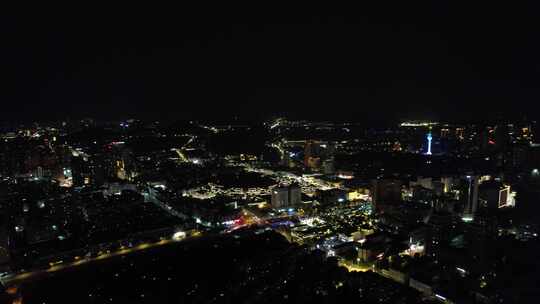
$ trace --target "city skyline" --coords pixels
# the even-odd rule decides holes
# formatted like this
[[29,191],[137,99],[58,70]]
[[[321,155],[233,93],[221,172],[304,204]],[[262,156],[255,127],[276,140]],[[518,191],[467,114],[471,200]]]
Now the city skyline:
[[72,303],[311,303],[460,304],[537,303],[539,298],[540,200],[540,4],[533,2],[499,3],[402,2],[360,3],[356,8],[303,6],[300,11],[268,4],[263,9],[224,2],[226,9],[212,3],[197,6],[100,6],[94,2],[78,8],[13,11],[0,11],[0,304]]

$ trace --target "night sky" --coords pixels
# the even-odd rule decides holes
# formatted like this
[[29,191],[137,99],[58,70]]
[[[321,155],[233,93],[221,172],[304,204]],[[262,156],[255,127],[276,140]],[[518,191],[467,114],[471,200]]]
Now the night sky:
[[316,14],[252,9],[248,11],[182,7],[145,9],[97,10],[74,9],[70,12],[2,13],[0,20],[1,120],[20,121],[91,117],[104,119],[129,117],[175,119],[226,118],[237,116],[248,119],[261,119],[283,114],[296,118],[333,119],[364,121],[419,118],[483,120],[500,114],[536,118],[540,93],[540,9],[532,4],[511,3],[512,7],[497,6],[493,3],[477,7],[444,5],[439,2],[420,5],[409,1],[398,6],[386,1],[380,7],[368,6],[335,10],[323,8]]

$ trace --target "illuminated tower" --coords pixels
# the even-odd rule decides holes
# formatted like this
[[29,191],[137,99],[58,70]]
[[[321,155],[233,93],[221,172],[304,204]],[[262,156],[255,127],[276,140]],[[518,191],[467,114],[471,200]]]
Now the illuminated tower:
[[426,154],[427,155],[432,155],[431,149],[432,141],[432,136],[431,131],[427,134],[428,148]]

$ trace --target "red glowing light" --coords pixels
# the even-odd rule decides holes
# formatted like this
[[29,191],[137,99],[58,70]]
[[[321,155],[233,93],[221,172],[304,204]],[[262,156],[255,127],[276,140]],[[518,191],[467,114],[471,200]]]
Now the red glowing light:
[[242,217],[239,218],[234,220],[234,224],[237,225],[242,225],[246,222],[245,221]]

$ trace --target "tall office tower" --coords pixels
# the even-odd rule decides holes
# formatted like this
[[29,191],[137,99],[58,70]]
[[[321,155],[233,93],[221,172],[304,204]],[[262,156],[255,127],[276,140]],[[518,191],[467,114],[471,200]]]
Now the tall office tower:
[[271,200],[271,204],[273,208],[278,209],[287,207],[289,204],[289,198],[288,187],[282,186],[277,186],[279,187],[275,187],[272,191]]
[[466,175],[466,190],[464,194],[465,204],[464,217],[470,218],[474,218],[475,213],[477,212],[478,206],[479,179],[479,177],[474,175]]
[[335,172],[335,167],[334,163],[335,163],[333,158],[329,158],[329,159],[324,160],[322,165],[324,174],[334,174]]
[[[321,149],[321,157],[324,159],[330,159],[334,157],[336,152],[336,144],[333,142],[328,142],[324,145],[324,149]],[[320,146],[323,147],[323,145]]]
[[278,209],[292,207],[296,206],[301,204],[301,189],[298,184],[292,184],[289,186],[281,186],[275,187],[272,191],[271,200],[271,204],[273,208]]
[[73,186],[78,187],[80,187],[84,185],[85,162],[82,156],[73,156],[71,160],[71,169],[73,180]]
[[306,142],[304,150],[304,166],[307,168],[313,169],[317,168],[320,164],[320,159],[319,155],[320,153],[320,149],[319,144],[311,140]]
[[291,184],[288,188],[289,201],[289,205],[292,206],[298,206],[302,202],[301,198],[301,194],[302,194],[300,186],[297,184]]

